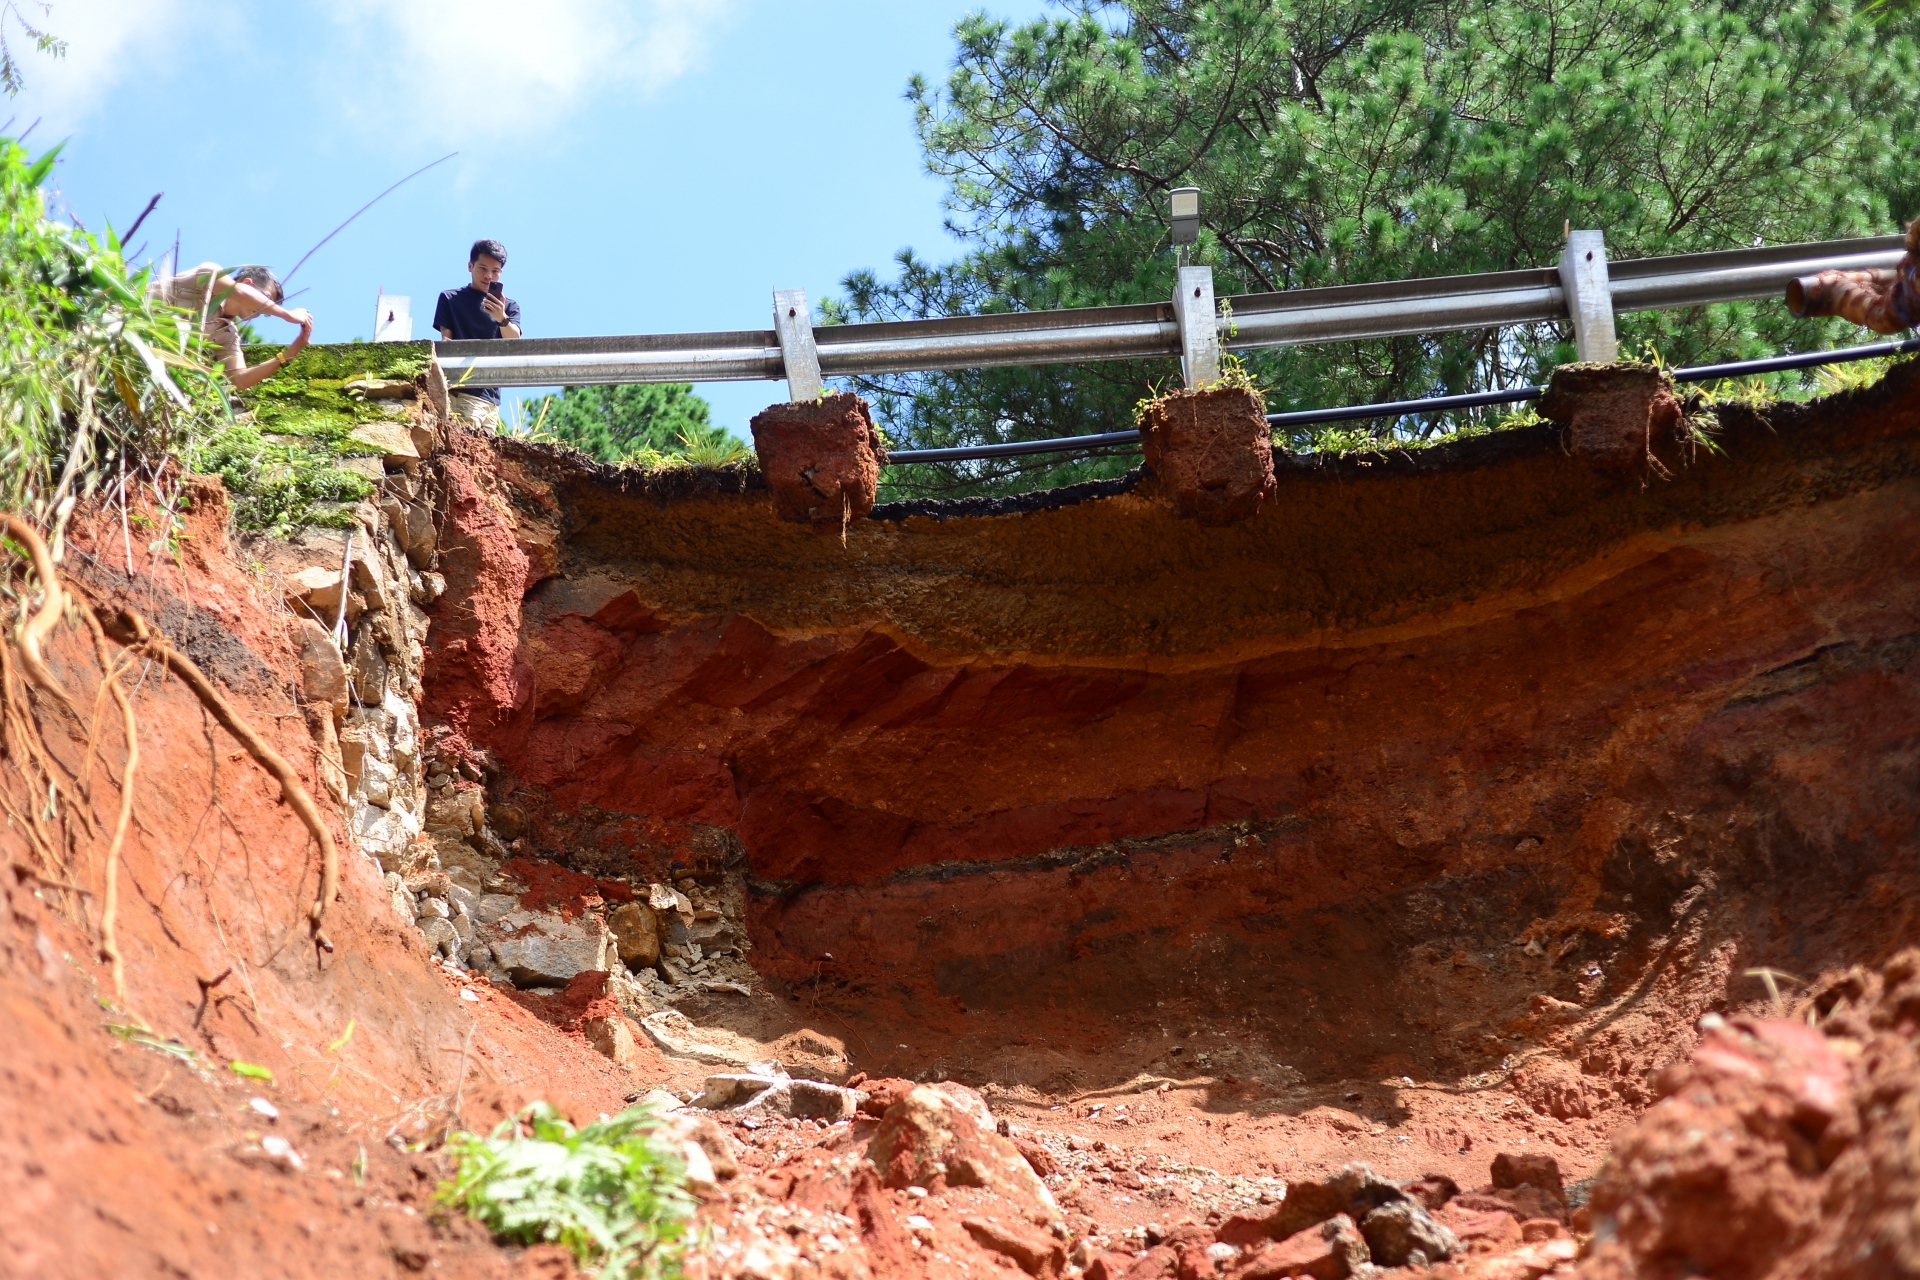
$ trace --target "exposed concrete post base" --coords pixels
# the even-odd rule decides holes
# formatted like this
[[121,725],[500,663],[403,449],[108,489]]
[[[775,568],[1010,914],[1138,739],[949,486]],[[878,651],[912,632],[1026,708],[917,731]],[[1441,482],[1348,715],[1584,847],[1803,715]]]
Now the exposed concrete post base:
[[1172,392],[1148,405],[1141,426],[1146,462],[1167,490],[1176,514],[1213,528],[1231,525],[1254,516],[1275,486],[1270,431],[1259,394],[1242,386]]
[[1621,479],[1637,475],[1652,461],[1656,445],[1671,441],[1682,416],[1670,381],[1664,372],[1649,364],[1622,362],[1609,364],[1574,364],[1558,367],[1539,405],[1540,414],[1565,429],[1568,451],[1602,472]]
[[752,419],[751,427],[760,466],[774,497],[776,514],[783,521],[809,524],[817,535],[826,536],[841,532],[851,520],[864,518],[873,506],[884,451],[865,400],[852,392],[841,392],[812,400],[774,404]]

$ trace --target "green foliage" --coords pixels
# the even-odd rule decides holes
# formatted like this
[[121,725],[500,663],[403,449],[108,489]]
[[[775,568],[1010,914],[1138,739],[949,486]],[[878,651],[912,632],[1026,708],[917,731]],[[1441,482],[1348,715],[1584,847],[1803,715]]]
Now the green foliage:
[[1879,381],[1899,362],[1892,358],[1878,358],[1817,367],[1808,371],[1810,385],[1808,389],[1813,396],[1823,396],[1862,389]]
[[[349,438],[355,427],[398,413],[398,403],[354,396],[348,385],[358,379],[412,380],[431,362],[431,343],[360,343],[307,347],[289,366],[240,395],[247,412],[228,422],[201,444],[191,461],[197,470],[220,473],[231,496],[237,526],[283,534],[301,525],[344,526],[351,522],[351,506],[374,492],[374,482],[339,465],[343,458],[377,456],[378,451]],[[275,345],[243,347],[249,365],[265,361],[281,349]]]
[[[17,143],[0,137],[0,503],[56,530],[74,503],[98,493],[125,470],[130,484],[165,477],[175,468],[220,474],[233,498],[236,525],[283,533],[300,524],[345,522],[350,505],[371,493],[371,481],[339,466],[342,459],[375,452],[349,438],[355,426],[390,413],[390,403],[356,399],[345,386],[354,377],[412,378],[424,369],[432,353],[429,343],[309,347],[290,367],[238,396],[203,357],[203,341],[183,313],[147,299],[147,272],[130,270],[112,233],[102,239],[48,219],[40,188],[52,167],[52,153],[32,162]],[[278,347],[248,347],[249,362],[266,360]]]
[[197,1053],[174,1038],[161,1038],[143,1024],[135,1023],[108,1023],[105,1030],[123,1040],[159,1052],[196,1068],[201,1065]]
[[[1064,16],[1017,26],[975,15],[957,26],[958,61],[943,88],[916,78],[908,89],[929,167],[949,182],[950,227],[971,244],[960,260],[938,266],[903,250],[892,279],[855,271],[824,311],[828,322],[1164,301],[1171,291],[1166,192],[1184,184],[1203,188],[1203,227],[1194,260],[1213,265],[1221,295],[1550,265],[1568,225],[1601,228],[1619,258],[1888,232],[1919,209],[1920,185],[1905,164],[1920,122],[1913,5],[1837,0],[1707,0],[1691,6],[1644,0],[1074,0]],[[858,380],[903,446],[937,447],[1114,430],[1150,383],[1176,375],[1170,362],[1131,361],[1034,369],[979,370]],[[1542,325],[1252,352],[1247,365],[1277,411],[1539,382],[1572,352],[1564,326]],[[1653,340],[1674,365],[1852,342],[1855,333],[1839,321],[1793,321],[1776,302],[1749,302],[1621,317],[1626,347]],[[982,492],[1114,472],[1129,459],[918,470],[930,486]],[[1374,423],[1382,439],[1423,439],[1491,415]],[[1303,432],[1282,442],[1311,449],[1324,433]]]
[[227,412],[217,377],[199,362],[197,340],[182,341],[171,310],[147,301],[145,272],[130,270],[111,231],[102,239],[48,218],[41,189],[57,153],[30,160],[18,142],[0,136],[0,505],[57,531],[75,503],[95,493],[123,464],[133,473],[157,473],[171,454],[186,452]]
[[[509,425],[534,438],[572,446],[604,463],[655,466],[684,455],[688,460],[734,456],[744,449],[735,438],[710,423],[710,406],[686,384],[633,385],[573,387],[521,404]],[[696,460],[694,465],[718,465]]]
[[21,12],[15,0],[4,0],[0,5],[0,88],[9,97],[17,96],[24,86],[24,77],[8,39],[8,27],[15,26],[32,41],[36,50],[57,59],[64,56],[67,50],[66,42],[47,31],[33,25]]
[[440,1188],[440,1199],[476,1218],[498,1235],[523,1243],[556,1242],[566,1246],[582,1264],[597,1266],[599,1276],[624,1279],[675,1276],[695,1205],[685,1186],[685,1163],[673,1144],[655,1135],[659,1116],[644,1103],[578,1131],[546,1103],[536,1103],[483,1138],[474,1134],[454,1134],[447,1147],[459,1162],[455,1177]]

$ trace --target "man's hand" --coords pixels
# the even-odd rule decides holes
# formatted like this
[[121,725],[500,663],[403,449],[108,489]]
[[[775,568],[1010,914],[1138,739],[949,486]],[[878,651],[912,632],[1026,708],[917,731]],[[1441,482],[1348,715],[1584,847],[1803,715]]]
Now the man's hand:
[[299,333],[286,349],[283,362],[289,361],[310,343],[314,322],[313,317],[304,309],[290,313],[288,318],[300,324]]
[[489,292],[482,297],[482,306],[487,315],[498,324],[505,324],[507,320],[507,314],[504,299],[493,295]]
[[279,318],[302,327],[303,331],[310,331],[314,322],[311,314],[305,309],[295,309],[290,311],[282,309],[276,309],[276,313]]

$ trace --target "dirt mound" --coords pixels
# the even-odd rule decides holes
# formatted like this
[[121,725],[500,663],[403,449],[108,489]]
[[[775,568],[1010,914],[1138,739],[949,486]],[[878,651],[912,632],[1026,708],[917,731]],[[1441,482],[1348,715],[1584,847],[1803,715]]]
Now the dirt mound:
[[817,535],[842,534],[849,521],[864,518],[873,507],[883,449],[865,400],[852,392],[840,392],[812,401],[775,404],[752,418],[751,427],[762,472],[773,494],[776,515],[783,521],[809,524]]
[[1820,981],[1796,1018],[1712,1018],[1690,1062],[1667,1069],[1655,1082],[1661,1099],[1620,1142],[1592,1194],[1596,1248],[1581,1272],[1592,1280],[1665,1280],[1694,1275],[1814,1279],[1920,1276],[1920,949],[1896,955],[1880,972],[1856,968]]
[[1146,463],[1165,487],[1176,513],[1207,527],[1222,527],[1253,517],[1275,487],[1271,441],[1262,398],[1252,389],[1229,387],[1204,390],[1177,391],[1149,403],[1140,421]]

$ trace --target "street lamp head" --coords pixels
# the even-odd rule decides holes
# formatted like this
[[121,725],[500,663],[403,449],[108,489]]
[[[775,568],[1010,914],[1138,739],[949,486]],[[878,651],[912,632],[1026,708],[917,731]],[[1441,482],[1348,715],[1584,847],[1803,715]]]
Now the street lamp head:
[[1200,216],[1200,189],[1196,187],[1182,187],[1171,190],[1171,242],[1175,245],[1190,245],[1197,242]]

